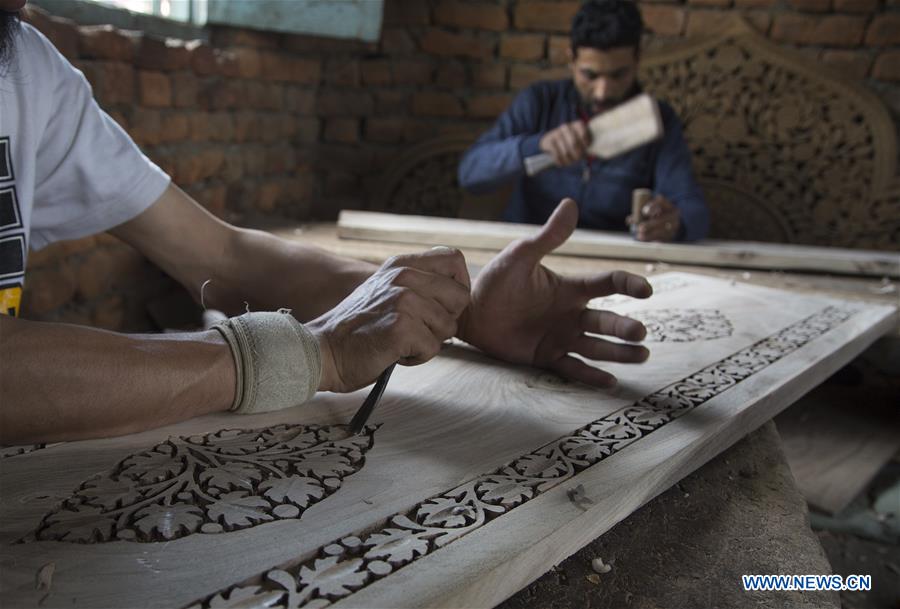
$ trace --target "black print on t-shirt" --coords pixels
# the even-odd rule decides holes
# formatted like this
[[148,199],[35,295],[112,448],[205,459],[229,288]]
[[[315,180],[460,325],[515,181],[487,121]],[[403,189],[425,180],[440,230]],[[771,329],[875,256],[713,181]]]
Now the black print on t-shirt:
[[10,139],[7,135],[6,137],[0,137],[0,182],[11,181],[15,179],[11,155],[11,150]]
[[12,230],[23,227],[21,216],[14,185],[8,185],[10,186],[0,187],[0,231]]

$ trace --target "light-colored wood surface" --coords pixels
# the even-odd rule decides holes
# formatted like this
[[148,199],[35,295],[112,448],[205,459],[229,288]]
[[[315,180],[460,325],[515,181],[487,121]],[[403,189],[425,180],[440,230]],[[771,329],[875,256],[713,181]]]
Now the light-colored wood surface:
[[[655,277],[656,296],[644,302],[611,297],[593,304],[647,320],[652,358],[644,365],[604,365],[621,379],[617,389],[606,392],[568,383],[534,369],[505,365],[455,345],[424,366],[397,369],[365,435],[347,439],[341,431],[365,396],[320,394],[310,404],[283,412],[253,416],[215,415],[158,430],[114,439],[62,444],[0,460],[0,597],[7,606],[174,607],[198,602],[203,606],[269,606],[322,606],[330,601],[346,607],[491,606],[516,591],[805,393],[896,324],[895,308],[794,294],[681,273]],[[52,565],[52,582],[39,591],[34,583]]]
[[[811,271],[879,276],[900,277],[900,253],[748,242],[708,240],[694,244],[639,242],[625,234],[579,229],[554,253],[577,256],[626,259],[753,269]],[[513,240],[536,233],[538,227],[531,225],[343,210],[338,219],[338,234],[340,238],[489,249],[501,249]]]
[[812,507],[832,515],[840,512],[861,492],[865,489],[880,470],[900,449],[900,400],[895,386],[878,384],[872,379],[868,384],[843,386],[833,383],[817,388],[777,418],[778,429],[783,441],[784,450],[799,489]]

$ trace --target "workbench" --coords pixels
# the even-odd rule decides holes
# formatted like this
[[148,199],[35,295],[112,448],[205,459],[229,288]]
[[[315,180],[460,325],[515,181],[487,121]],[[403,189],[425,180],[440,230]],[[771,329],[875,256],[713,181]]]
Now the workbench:
[[[753,593],[752,600],[741,587],[740,575],[755,573],[823,574],[833,572],[815,534],[810,530],[807,505],[793,481],[774,422],[769,422],[655,499],[501,605],[507,609],[530,607],[607,606],[611,607],[742,606],[806,608],[840,607],[838,593]],[[715,267],[549,255],[543,263],[558,273],[573,274],[621,269],[644,275],[678,270],[767,286],[890,304],[897,303],[897,292],[889,281],[880,278],[721,269]],[[325,223],[286,228],[269,228],[270,232],[338,254],[378,263],[392,255],[422,251],[424,246],[370,241],[339,239],[335,224]],[[477,249],[463,249],[472,272],[487,263],[497,252]],[[596,573],[591,562],[598,558],[612,568],[606,573]],[[895,350],[897,332],[884,340]]]

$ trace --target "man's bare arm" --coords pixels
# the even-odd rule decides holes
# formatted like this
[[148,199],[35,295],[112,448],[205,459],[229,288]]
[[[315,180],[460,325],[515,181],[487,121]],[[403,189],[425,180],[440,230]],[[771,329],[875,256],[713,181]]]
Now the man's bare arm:
[[311,320],[334,307],[377,269],[373,265],[333,255],[318,248],[301,245],[258,231],[234,227],[213,216],[173,184],[149,209],[110,232],[132,245],[191,291],[198,300],[201,286],[210,279],[203,295],[205,304],[232,314],[243,313],[247,303],[251,310],[272,310],[284,307],[291,308],[295,316],[302,321]]
[[125,335],[92,328],[63,324],[25,321],[0,315],[0,353],[16,364],[0,366],[0,392],[3,404],[0,410],[0,445],[113,436],[156,427],[208,413],[229,410],[234,399],[235,379],[234,365],[230,350],[219,332],[214,330],[187,334]]

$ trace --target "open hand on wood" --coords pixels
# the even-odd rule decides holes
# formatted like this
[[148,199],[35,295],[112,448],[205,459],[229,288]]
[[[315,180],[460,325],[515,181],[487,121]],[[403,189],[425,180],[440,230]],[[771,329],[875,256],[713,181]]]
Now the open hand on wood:
[[639,322],[612,312],[588,309],[586,305],[591,299],[617,293],[639,298],[648,298],[653,290],[644,277],[621,271],[574,277],[561,276],[540,264],[542,258],[564,243],[575,229],[578,217],[577,205],[572,199],[564,199],[537,235],[513,242],[495,257],[478,275],[472,287],[471,303],[459,320],[459,337],[492,356],[514,363],[531,365],[552,370],[570,379],[602,387],[611,387],[617,381],[613,375],[588,365],[570,353],[576,353],[589,359],[629,363],[644,362],[650,354],[646,347],[609,341],[596,335],[607,335],[630,341],[640,341],[646,336],[646,328]]

